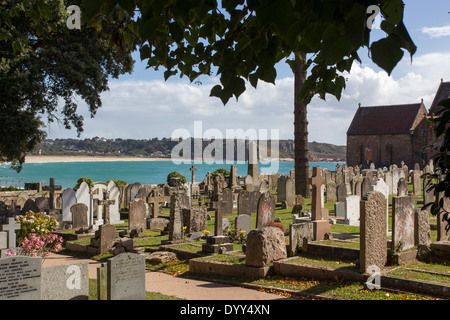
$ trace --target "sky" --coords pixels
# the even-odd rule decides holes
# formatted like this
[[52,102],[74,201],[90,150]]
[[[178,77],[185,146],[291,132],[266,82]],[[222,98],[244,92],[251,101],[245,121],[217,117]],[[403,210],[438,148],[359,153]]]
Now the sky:
[[[84,130],[79,139],[95,137],[133,139],[172,138],[182,133],[197,137],[207,138],[212,131],[227,138],[227,132],[256,132],[258,139],[276,138],[294,139],[294,113],[293,74],[286,63],[281,63],[277,69],[276,85],[260,82],[256,90],[248,84],[247,89],[237,101],[233,98],[224,106],[219,98],[209,97],[210,90],[219,80],[214,77],[199,77],[201,84],[191,83],[187,79],[174,76],[165,81],[162,72],[144,68],[146,64],[135,54],[136,62],[134,72],[109,82],[109,90],[101,95],[103,105],[91,120],[86,103],[79,103],[79,111],[84,117]],[[426,109],[430,107],[441,80],[450,81],[450,2],[446,0],[405,0],[404,22],[418,49],[412,59],[406,50],[402,60],[390,75],[371,62],[367,48],[362,48],[359,53],[363,63],[355,63],[347,76],[347,85],[339,102],[334,96],[327,96],[325,101],[316,96],[308,106],[309,141],[342,145],[346,145],[346,132],[360,103],[365,106],[388,105],[418,103],[423,99]],[[75,129],[67,130],[61,125],[54,123],[47,125],[46,131],[48,139],[67,138],[78,138]],[[371,35],[372,40],[384,35],[376,26],[379,21],[377,17]]]

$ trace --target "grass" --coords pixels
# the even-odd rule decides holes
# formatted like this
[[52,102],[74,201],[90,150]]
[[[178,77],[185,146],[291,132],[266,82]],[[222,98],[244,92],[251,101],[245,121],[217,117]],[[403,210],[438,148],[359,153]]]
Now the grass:
[[[401,293],[383,290],[368,290],[363,284],[334,281],[322,281],[302,278],[268,277],[260,280],[242,279],[237,275],[231,278],[215,276],[213,280],[221,280],[234,281],[238,283],[256,284],[267,287],[271,290],[288,289],[300,292],[319,295],[334,299],[365,300],[414,300],[433,299],[428,296],[409,293]],[[387,275],[404,279],[411,279],[431,283],[450,285],[450,269],[449,265],[429,264],[417,261],[418,262],[390,270]],[[337,269],[359,270],[358,266],[353,261],[302,254],[288,261],[295,263],[314,266],[320,266]],[[147,270],[159,271],[174,275],[195,278],[200,276],[189,273],[189,260],[175,259],[169,262],[161,264],[146,264]],[[163,240],[168,240],[168,236],[162,235],[160,231],[151,231],[147,230],[134,239],[134,245],[150,249],[158,249]],[[227,255],[215,255],[204,258],[209,260],[240,264],[245,263],[245,257],[241,255],[225,254]],[[280,219],[286,231],[292,222],[292,208],[282,209],[278,205],[275,212],[275,217]],[[335,224],[331,226],[332,232],[359,236],[360,227],[339,224]],[[201,251],[201,246],[204,240],[195,240],[188,243],[179,244],[174,246],[180,250],[195,252]],[[324,244],[359,249],[359,242],[357,238],[349,241],[336,241],[330,240],[320,242]],[[147,292],[147,300],[169,300],[175,298]],[[90,280],[90,299],[95,300],[97,293],[95,280]],[[207,230],[214,233],[214,211],[210,211],[211,219],[207,221]],[[334,203],[324,203],[329,212],[330,218],[335,217]],[[230,223],[230,228],[234,229],[234,219],[238,216],[235,210],[231,216],[226,216]],[[391,228],[392,206],[392,196],[389,196],[389,225]],[[93,256],[89,258],[99,260],[104,260],[112,256],[111,254]],[[311,209],[311,199],[305,199],[303,209]],[[242,245],[234,242],[234,250],[242,251]],[[90,239],[82,239],[75,242],[89,245]],[[256,214],[252,214],[252,227],[256,228]],[[432,241],[436,241],[436,230],[431,230]],[[122,225],[117,225],[118,228],[128,228],[126,219]],[[420,198],[416,198],[416,206],[421,207]],[[169,211],[165,208],[161,216],[167,215]],[[73,232],[67,229],[68,233]]]
[[[150,292],[146,292],[146,296],[145,299],[148,300],[185,300],[176,297],[164,295],[159,293]],[[98,300],[97,285],[97,280],[95,279],[89,279],[89,295],[88,300]]]

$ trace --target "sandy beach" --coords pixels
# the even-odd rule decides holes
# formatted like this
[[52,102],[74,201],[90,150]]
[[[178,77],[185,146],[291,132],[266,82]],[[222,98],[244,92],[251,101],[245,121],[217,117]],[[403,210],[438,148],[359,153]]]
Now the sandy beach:
[[[124,156],[119,157],[109,156],[55,156],[43,155],[39,156],[35,155],[27,155],[25,159],[25,163],[39,163],[62,162],[97,162],[106,161],[110,162],[117,161],[172,161],[172,158],[157,158],[135,157],[128,157]],[[294,161],[294,159],[288,158],[278,159],[278,161],[283,162],[287,162]]]
[[155,158],[133,157],[121,157],[99,156],[49,156],[43,155],[39,156],[29,155],[25,159],[25,163],[38,163],[61,162],[95,162],[106,161],[110,162],[115,161],[171,161],[171,158]]

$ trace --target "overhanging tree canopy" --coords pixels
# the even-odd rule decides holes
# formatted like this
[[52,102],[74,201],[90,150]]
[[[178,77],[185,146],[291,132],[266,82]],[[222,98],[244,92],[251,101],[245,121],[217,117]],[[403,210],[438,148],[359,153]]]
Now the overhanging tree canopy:
[[[232,96],[238,98],[246,89],[245,79],[256,87],[259,80],[274,83],[277,75],[275,65],[285,59],[295,73],[297,63],[294,55],[300,52],[312,54],[306,64],[310,73],[300,94],[306,105],[316,93],[323,99],[328,92],[339,99],[345,84],[344,71],[350,71],[353,61],[360,61],[357,51],[363,47],[367,47],[374,62],[389,73],[402,58],[406,49],[412,56],[417,50],[403,23],[404,4],[402,0],[369,1],[365,0],[276,0],[224,0],[220,2],[215,0],[134,0],[106,1],[95,0],[83,2],[83,16],[89,24],[97,25],[98,18],[108,16],[118,8],[135,18],[123,32],[124,40],[138,34],[143,44],[140,48],[141,59],[148,59],[148,67],[157,68],[164,66],[166,79],[178,73],[193,81],[201,75],[212,75],[213,69],[220,78],[220,84],[212,88],[211,95],[219,97],[225,105]],[[366,24],[372,13],[367,13],[370,5],[378,6],[384,19],[380,27],[386,32],[386,37],[370,44],[370,30]]]
[[[108,89],[108,81],[110,77],[116,78],[121,74],[132,71],[133,61],[130,54],[135,48],[133,39],[129,39],[127,47],[112,45],[111,35],[117,35],[129,17],[121,15],[119,21],[117,13],[112,13],[107,20],[99,20],[100,29],[83,27],[79,30],[70,30],[65,23],[68,16],[66,9],[68,4],[61,0],[23,0],[0,1],[0,89],[0,162],[11,162],[16,170],[20,170],[27,152],[31,151],[45,136],[41,117],[46,116],[49,122],[59,121],[68,129],[74,126],[79,134],[83,129],[83,117],[77,113],[78,99],[85,100],[93,117],[101,104],[100,94]],[[79,1],[71,1],[74,5]]]

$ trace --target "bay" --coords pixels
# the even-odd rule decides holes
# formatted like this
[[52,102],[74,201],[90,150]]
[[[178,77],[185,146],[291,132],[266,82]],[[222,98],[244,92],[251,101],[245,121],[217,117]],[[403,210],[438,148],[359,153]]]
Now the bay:
[[[25,183],[40,182],[44,185],[49,185],[49,178],[55,178],[55,184],[60,185],[64,188],[75,187],[77,180],[81,177],[91,178],[95,182],[101,181],[105,182],[110,179],[123,180],[129,183],[139,182],[142,184],[163,184],[167,182],[167,175],[171,172],[176,171],[185,176],[188,182],[191,182],[191,173],[190,169],[193,164],[197,167],[195,182],[201,182],[206,176],[207,172],[213,172],[220,168],[224,168],[229,171],[232,163],[189,163],[176,164],[171,161],[97,161],[93,162],[60,162],[38,163],[25,163],[21,172],[18,173],[11,169],[9,165],[4,165],[0,167],[0,185],[23,188]],[[283,174],[289,174],[290,170],[294,169],[294,162],[290,161],[284,162],[258,163],[259,171],[270,174],[276,172]],[[326,168],[331,171],[335,171],[337,164],[345,164],[342,162],[310,162],[310,168],[317,166],[322,168]],[[233,163],[237,168],[237,174],[241,176],[247,176],[247,163]]]

